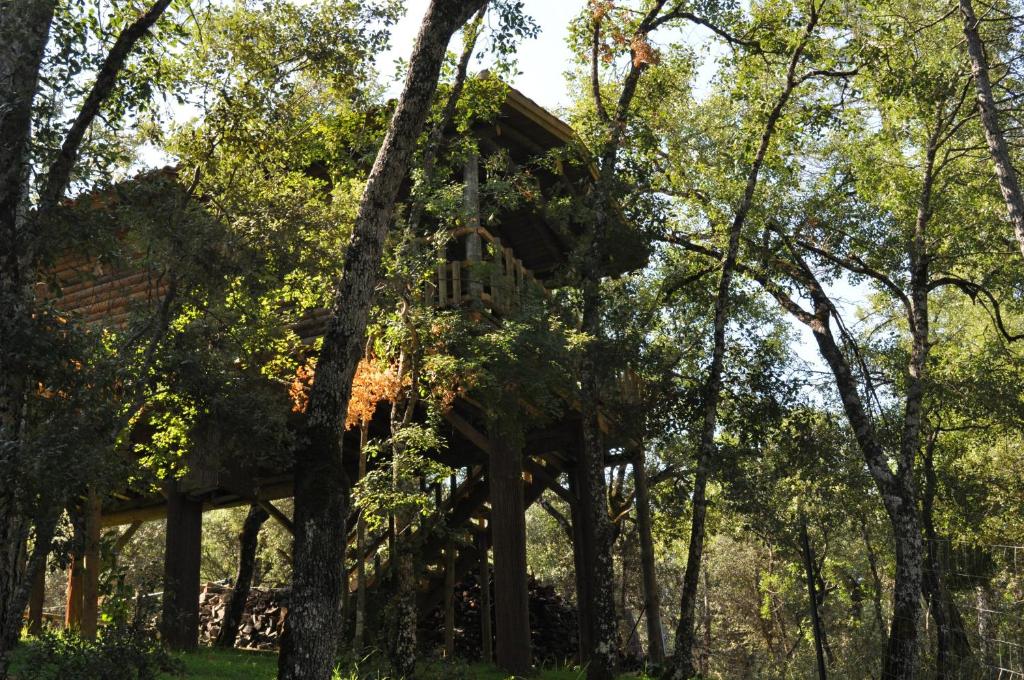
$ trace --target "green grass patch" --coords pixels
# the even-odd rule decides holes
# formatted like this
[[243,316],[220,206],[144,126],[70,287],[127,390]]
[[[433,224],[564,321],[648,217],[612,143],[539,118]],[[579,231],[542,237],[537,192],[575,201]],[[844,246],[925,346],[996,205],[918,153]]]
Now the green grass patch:
[[[175,655],[183,662],[184,676],[163,675],[160,680],[273,680],[277,678],[277,653],[265,652],[202,648],[197,651]],[[426,680],[508,680],[510,676],[493,665],[433,662],[421,664],[417,676]],[[388,680],[389,676],[383,672],[366,668],[374,664],[362,664],[362,674],[352,668],[344,669],[335,676],[335,680]],[[555,669],[543,669],[535,676],[536,680],[584,680],[586,671],[571,668]],[[17,680],[19,667],[23,667],[23,659],[35,641],[27,640],[15,651],[12,667],[12,677]],[[631,674],[621,676],[621,680],[646,680],[645,676]]]

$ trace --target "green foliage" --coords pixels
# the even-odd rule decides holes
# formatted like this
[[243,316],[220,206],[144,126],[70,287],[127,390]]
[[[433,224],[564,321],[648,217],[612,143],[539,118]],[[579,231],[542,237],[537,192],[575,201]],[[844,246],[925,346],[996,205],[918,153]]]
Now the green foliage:
[[181,662],[166,652],[149,634],[128,626],[107,626],[94,643],[74,634],[45,631],[39,639],[31,643],[21,658],[18,677],[28,680],[92,680],[96,678],[115,680],[155,680],[164,673],[177,674],[183,670]]

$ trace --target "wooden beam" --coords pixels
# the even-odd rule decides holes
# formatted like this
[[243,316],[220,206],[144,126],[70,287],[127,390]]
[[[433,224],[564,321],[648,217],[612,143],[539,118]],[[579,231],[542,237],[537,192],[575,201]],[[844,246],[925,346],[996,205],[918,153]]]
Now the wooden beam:
[[482,451],[489,456],[492,455],[492,447],[490,439],[452,409],[444,414],[445,419],[459,432],[468,440]]
[[531,636],[529,615],[528,577],[526,557],[526,533],[522,451],[516,447],[515,422],[494,417],[488,424],[492,452],[489,461],[491,512],[491,541],[494,554],[496,661],[501,668],[515,676],[525,676],[531,673]]
[[180,490],[176,483],[172,483],[168,491],[167,529],[165,547],[164,587],[162,606],[161,633],[162,642],[172,650],[192,650],[198,645],[201,547],[203,504]]
[[102,569],[100,549],[101,529],[101,506],[99,496],[91,488],[86,503],[84,555],[82,582],[82,614],[80,624],[81,635],[86,639],[96,639],[99,616],[98,606],[99,594],[99,579]]
[[43,613],[43,609],[45,605],[46,585],[46,566],[45,561],[40,567],[34,578],[29,600],[28,631],[30,635],[37,636],[42,632]]
[[294,523],[290,518],[268,500],[258,500],[257,503],[263,509],[284,528],[288,531],[288,533],[294,536]]

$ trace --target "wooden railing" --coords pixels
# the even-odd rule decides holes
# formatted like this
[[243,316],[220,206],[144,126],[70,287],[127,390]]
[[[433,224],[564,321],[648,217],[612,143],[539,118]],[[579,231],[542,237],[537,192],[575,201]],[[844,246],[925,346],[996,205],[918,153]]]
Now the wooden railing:
[[[518,309],[525,291],[529,286],[541,294],[548,294],[543,286],[514,254],[511,248],[503,245],[500,239],[483,227],[458,229],[451,232],[454,239],[466,239],[467,258],[438,264],[425,290],[425,301],[441,308],[453,308],[476,303],[495,313],[505,315]],[[478,240],[476,244],[471,243],[474,238]]]

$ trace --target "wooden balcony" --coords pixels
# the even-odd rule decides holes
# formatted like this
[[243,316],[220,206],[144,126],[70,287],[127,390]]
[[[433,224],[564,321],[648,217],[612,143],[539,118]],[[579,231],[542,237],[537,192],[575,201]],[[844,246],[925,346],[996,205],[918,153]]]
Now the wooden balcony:
[[530,290],[546,296],[548,292],[509,247],[483,227],[467,227],[453,231],[452,236],[459,247],[455,250],[467,253],[467,258],[439,263],[424,291],[424,301],[443,309],[478,306],[500,316],[505,316],[519,309],[524,295]]

